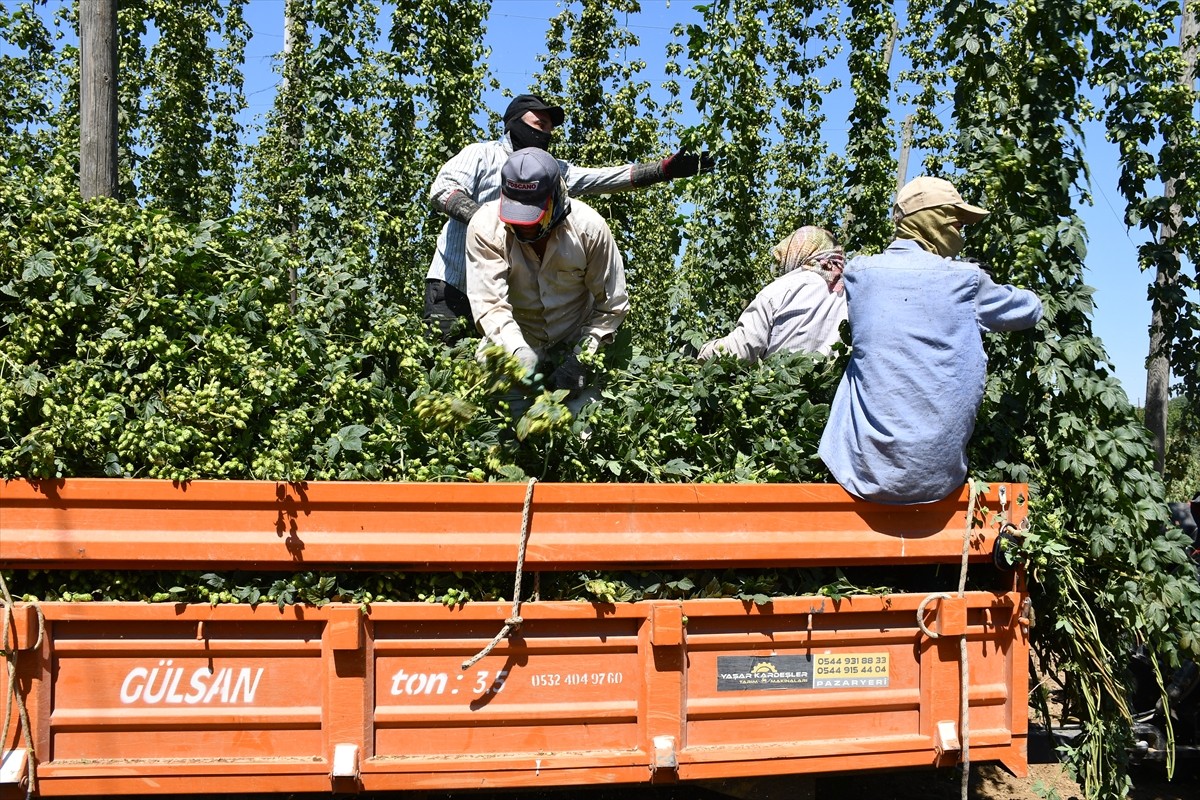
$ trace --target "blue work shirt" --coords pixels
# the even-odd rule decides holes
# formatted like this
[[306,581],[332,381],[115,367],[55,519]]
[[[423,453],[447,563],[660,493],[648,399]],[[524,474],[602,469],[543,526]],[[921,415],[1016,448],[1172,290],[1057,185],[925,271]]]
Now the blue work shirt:
[[1042,317],[1042,303],[1033,292],[995,283],[979,266],[929,253],[912,240],[896,240],[882,254],[851,259],[844,273],[852,337],[852,355],[835,395],[818,453],[837,481],[851,494],[873,502],[900,504],[934,502],[962,488],[967,472],[966,451],[984,391],[987,370],[981,331],[1012,331],[1033,327]]

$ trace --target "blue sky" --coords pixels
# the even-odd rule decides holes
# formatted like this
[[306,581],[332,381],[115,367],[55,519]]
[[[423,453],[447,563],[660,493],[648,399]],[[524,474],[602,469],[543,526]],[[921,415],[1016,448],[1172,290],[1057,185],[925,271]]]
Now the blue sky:
[[[1145,294],[1150,277],[1137,268],[1136,246],[1145,240],[1145,232],[1127,229],[1123,221],[1123,202],[1117,189],[1116,148],[1105,140],[1103,126],[1092,123],[1085,128],[1085,157],[1091,169],[1094,205],[1080,209],[1089,234],[1086,281],[1095,288],[1094,332],[1099,336],[1131,401],[1140,405],[1145,395],[1145,360],[1149,339],[1150,304]],[[494,0],[486,43],[492,47],[489,67],[502,86],[516,94],[529,88],[540,66],[535,57],[544,50],[544,36],[548,19],[563,10],[555,0]],[[279,77],[272,71],[273,57],[282,46],[282,0],[250,0],[248,19],[256,32],[248,53],[246,92],[256,115],[269,108],[272,88]],[[642,0],[642,13],[631,20],[629,26],[642,40],[647,69],[643,75],[655,85],[662,80],[663,46],[676,22],[695,21],[694,3],[687,0]],[[845,128],[834,100],[828,108],[830,145],[837,148]],[[485,98],[499,110],[506,101],[492,93]],[[919,167],[916,157],[910,161],[910,178]]]

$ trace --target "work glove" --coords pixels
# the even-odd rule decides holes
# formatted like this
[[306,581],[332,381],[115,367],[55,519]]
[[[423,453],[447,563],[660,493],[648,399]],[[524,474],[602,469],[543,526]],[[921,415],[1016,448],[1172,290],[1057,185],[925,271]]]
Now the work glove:
[[580,361],[577,355],[572,354],[563,359],[563,360],[550,376],[549,382],[551,389],[568,389],[568,397],[572,398],[578,395],[585,386],[588,375],[588,370]]
[[528,347],[519,347],[512,354],[523,370],[526,377],[532,377],[535,373],[539,360],[535,351]]
[[432,204],[436,209],[465,224],[469,222],[481,206],[463,191],[454,191],[448,196]]
[[673,179],[692,176],[702,173],[712,172],[715,166],[715,161],[707,151],[697,155],[681,150],[660,161],[647,162],[633,165],[631,169],[631,182],[634,187],[638,188]]
[[720,340],[710,340],[702,345],[696,355],[697,360],[702,361],[707,361],[714,357],[719,351]]
[[714,171],[715,161],[707,150],[697,154],[689,153],[681,150],[661,161],[662,172],[668,180],[684,177],[688,177],[703,173],[708,173]]

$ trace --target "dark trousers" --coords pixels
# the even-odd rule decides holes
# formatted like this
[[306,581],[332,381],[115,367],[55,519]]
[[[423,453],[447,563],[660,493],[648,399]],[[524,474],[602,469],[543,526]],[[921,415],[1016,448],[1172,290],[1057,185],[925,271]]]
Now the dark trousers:
[[436,279],[426,279],[424,309],[424,319],[438,328],[443,341],[449,344],[473,332],[474,324],[469,300],[466,294],[444,281]]

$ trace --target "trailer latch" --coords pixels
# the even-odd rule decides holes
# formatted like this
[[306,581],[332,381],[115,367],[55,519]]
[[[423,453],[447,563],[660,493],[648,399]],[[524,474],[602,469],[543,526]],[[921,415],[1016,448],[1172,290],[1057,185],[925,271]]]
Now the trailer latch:
[[675,737],[667,735],[653,736],[654,754],[654,761],[652,765],[652,772],[661,769],[667,769],[674,770],[678,768],[678,763],[675,746]]
[[333,761],[332,778],[355,778],[359,775],[358,760],[358,746],[354,744],[335,744]]
[[29,604],[16,604],[5,610],[11,610],[11,627],[14,637],[10,643],[12,651],[40,649],[43,640],[44,618],[40,607],[35,603]]
[[352,608],[331,610],[328,624],[328,645],[333,650],[360,650],[363,645],[363,628],[361,614],[357,606]]
[[955,752],[961,750],[961,745],[958,736],[955,722],[951,720],[945,720],[937,722],[934,744],[935,749],[939,756],[943,755],[948,752]]
[[652,646],[677,646],[682,644],[684,640],[684,618],[681,604],[676,603],[653,605],[650,620],[651,626],[650,637]]
[[[916,621],[920,631],[933,640],[945,636],[960,636],[966,634],[967,624],[967,605],[963,598],[958,598],[946,593],[934,593],[923,598],[917,608]],[[935,600],[939,602],[932,628],[927,625],[924,619],[927,605]]]

